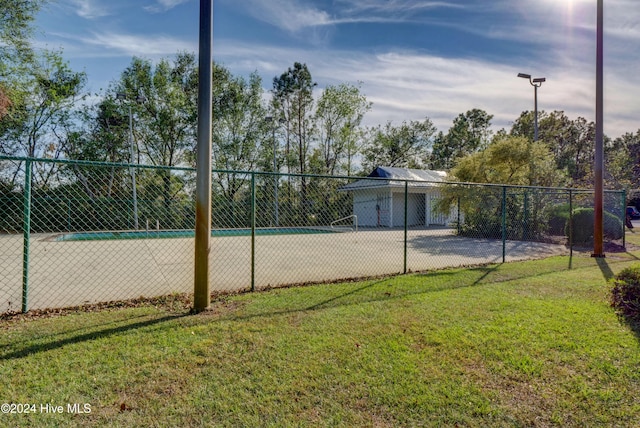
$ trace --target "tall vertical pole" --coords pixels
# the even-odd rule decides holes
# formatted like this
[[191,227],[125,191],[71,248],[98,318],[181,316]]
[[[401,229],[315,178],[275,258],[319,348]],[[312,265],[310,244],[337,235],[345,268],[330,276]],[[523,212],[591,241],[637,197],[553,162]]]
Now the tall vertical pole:
[[538,139],[538,100],[537,93],[538,85],[534,85],[534,141],[535,143]]
[[594,172],[595,184],[594,207],[594,249],[592,257],[605,257],[603,249],[603,216],[604,207],[603,198],[604,194],[603,187],[603,99],[603,0],[597,0],[597,41],[596,64],[596,126],[595,159]]
[[194,295],[194,312],[200,312],[206,310],[210,305],[209,262],[211,231],[211,161],[212,105],[212,60],[213,0],[200,0],[199,55],[198,117],[196,199],[195,240]]
[[572,191],[573,190],[569,189],[569,243],[570,253],[569,264],[569,268],[572,269],[573,251],[573,221],[574,223],[573,214],[573,196]]
[[[132,179],[132,194],[133,200],[134,222],[134,229],[139,230],[138,211],[137,201],[136,176],[135,178],[136,173],[135,168],[131,165],[130,171]],[[134,155],[133,128],[132,119],[132,111],[131,104],[129,104],[129,135],[130,157],[130,163],[134,164],[135,160]]]
[[278,186],[279,176],[277,175],[279,171],[277,169],[277,146],[275,128],[275,123],[274,121],[273,130],[273,160],[274,182],[274,196],[275,222],[275,226],[278,227],[279,225],[279,217]]
[[24,314],[28,311],[29,272],[30,246],[30,238],[31,202],[32,166],[31,158],[26,160],[25,167],[25,177],[23,201],[23,270],[22,283],[23,287],[22,294],[22,302],[21,309]]
[[251,224],[251,292],[255,291],[255,246],[256,224],[256,190],[255,173],[252,172],[251,175],[251,219],[250,218]]
[[506,261],[506,249],[507,231],[506,226],[507,212],[507,206],[506,202],[507,194],[507,189],[505,185],[502,188],[502,208],[501,206],[502,216],[501,226],[502,232],[502,262],[505,263]]
[[404,198],[404,262],[403,273],[406,274],[407,272],[407,254],[408,232],[407,234],[408,228],[408,181],[405,181]]

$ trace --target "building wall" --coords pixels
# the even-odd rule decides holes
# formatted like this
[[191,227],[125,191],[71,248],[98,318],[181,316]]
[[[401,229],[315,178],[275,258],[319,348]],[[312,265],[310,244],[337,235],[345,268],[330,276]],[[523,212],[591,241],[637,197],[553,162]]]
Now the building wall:
[[[407,226],[421,226],[425,224],[425,218],[424,205],[425,195],[421,193],[409,193],[407,196]],[[404,192],[393,192],[393,227],[404,227]]]
[[354,213],[358,219],[358,225],[364,227],[389,227],[391,223],[391,194],[388,189],[382,189],[378,190],[372,189],[355,191],[353,199],[354,207]]
[[[364,227],[402,227],[404,223],[404,190],[393,191],[387,187],[383,189],[365,189],[353,191],[354,214],[358,217],[358,225]],[[449,215],[437,214],[433,210],[439,195],[438,189],[422,187],[424,188],[410,188],[407,196],[408,202],[407,218],[409,226],[447,225],[456,221],[457,217],[455,206]]]
[[426,223],[427,226],[432,225],[450,225],[458,221],[458,211],[457,206],[451,206],[449,214],[443,214],[435,211],[435,207],[440,196],[440,192],[434,189],[434,190],[426,195],[425,203]]

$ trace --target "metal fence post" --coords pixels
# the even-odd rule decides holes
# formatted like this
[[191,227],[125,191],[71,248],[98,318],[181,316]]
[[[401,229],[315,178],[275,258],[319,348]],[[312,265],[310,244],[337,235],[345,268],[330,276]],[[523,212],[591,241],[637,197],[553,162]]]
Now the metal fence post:
[[256,199],[255,178],[255,174],[253,171],[251,174],[251,213],[250,211],[251,223],[251,291],[255,291],[255,240],[256,218]]
[[406,274],[407,272],[407,241],[408,219],[408,181],[405,181],[404,200],[404,264],[403,273]]
[[569,268],[573,267],[572,266],[573,248],[573,204],[572,191],[573,190],[569,189],[569,216],[568,235],[570,251],[570,255]]
[[22,283],[23,287],[22,294],[22,312],[24,313],[28,311],[28,297],[29,275],[30,238],[31,204],[31,192],[32,170],[32,163],[31,159],[27,159],[25,163],[25,177],[23,201],[23,268]]
[[626,189],[623,189],[622,194],[622,201],[621,199],[622,207],[621,206],[623,215],[622,220],[622,232],[623,248],[627,249],[626,248],[626,215],[627,217],[626,210],[626,199],[627,201],[626,193]]
[[528,240],[529,238],[529,190],[531,189],[525,189],[524,192],[524,213],[523,224],[522,239],[524,240]]
[[459,195],[457,198],[457,234],[460,235],[461,231],[461,211],[460,213],[461,207],[461,199]]
[[506,223],[506,197],[507,193],[506,190],[506,186],[503,186],[502,189],[502,262],[504,263],[506,260],[506,240],[507,236]]
[[71,230],[71,202],[70,198],[67,198],[67,228],[70,233]]

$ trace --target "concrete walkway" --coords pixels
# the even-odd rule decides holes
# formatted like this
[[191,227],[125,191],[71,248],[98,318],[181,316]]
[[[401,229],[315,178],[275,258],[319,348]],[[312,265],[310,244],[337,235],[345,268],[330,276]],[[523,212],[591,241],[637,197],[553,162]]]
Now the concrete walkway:
[[[37,309],[72,306],[84,304],[193,291],[193,275],[194,243],[192,238],[91,241],[55,241],[55,235],[32,235],[29,270],[28,309]],[[387,229],[323,234],[257,236],[255,252],[255,288],[298,283],[327,281],[377,275],[400,273],[404,270],[404,231]],[[409,230],[407,244],[407,269],[414,271],[502,262],[502,241],[456,237],[450,229]],[[251,289],[251,237],[218,237],[211,240],[211,291],[234,291]],[[0,235],[0,312],[20,311],[22,296],[22,235]],[[569,253],[565,246],[517,241],[506,241],[506,261],[540,258]]]

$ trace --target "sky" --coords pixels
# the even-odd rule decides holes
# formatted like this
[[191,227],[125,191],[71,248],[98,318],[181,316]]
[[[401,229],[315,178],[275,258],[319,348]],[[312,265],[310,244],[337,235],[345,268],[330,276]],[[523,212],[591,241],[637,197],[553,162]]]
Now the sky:
[[[362,124],[370,126],[429,118],[444,133],[451,127],[454,117],[477,107],[493,115],[493,130],[509,129],[521,112],[534,109],[534,88],[517,73],[547,78],[538,91],[538,110],[562,110],[572,119],[595,120],[596,0],[213,0],[214,21],[213,38],[213,59],[239,77],[256,71],[262,78],[267,97],[273,81],[296,62],[306,63],[320,92],[325,86],[346,83],[360,86],[362,92],[373,105]],[[89,91],[99,95],[115,81],[135,56],[157,61],[183,51],[198,52],[199,0],[52,0],[37,16],[35,46],[60,51],[74,70],[87,72]],[[604,133],[612,139],[640,129],[640,79],[636,78],[640,65],[640,2],[636,0],[604,0]]]

